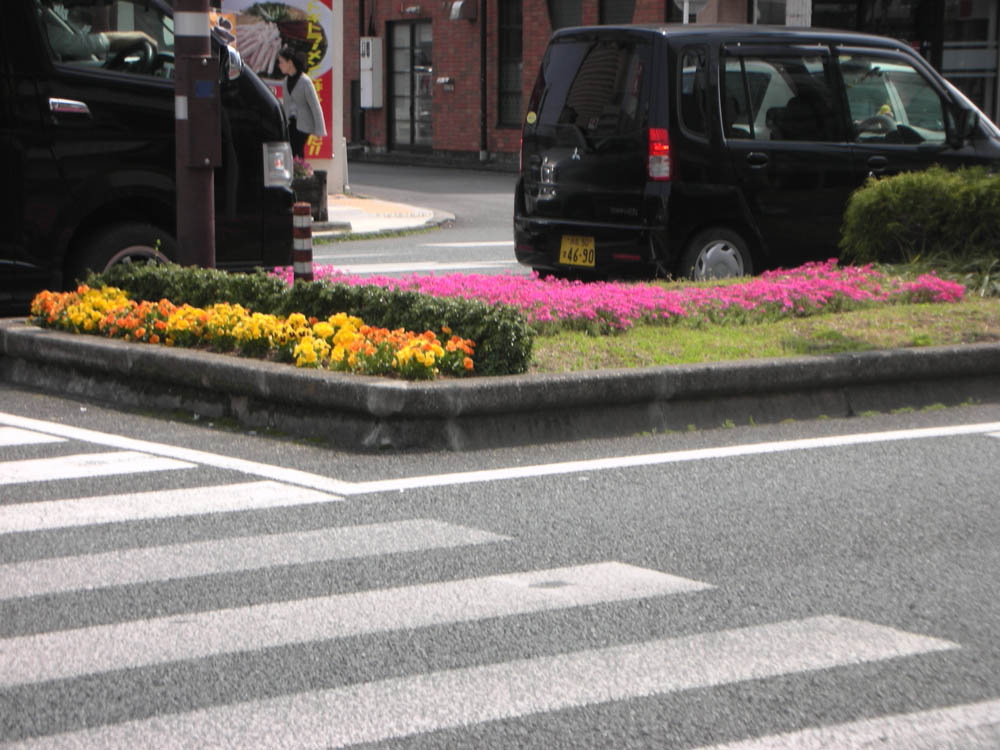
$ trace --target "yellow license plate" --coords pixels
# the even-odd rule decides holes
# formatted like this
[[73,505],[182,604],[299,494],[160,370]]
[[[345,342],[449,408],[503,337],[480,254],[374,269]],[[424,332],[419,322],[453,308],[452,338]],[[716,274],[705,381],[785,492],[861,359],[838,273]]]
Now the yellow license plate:
[[590,267],[595,267],[595,243],[593,237],[582,236],[564,235],[561,240],[559,259],[560,264]]

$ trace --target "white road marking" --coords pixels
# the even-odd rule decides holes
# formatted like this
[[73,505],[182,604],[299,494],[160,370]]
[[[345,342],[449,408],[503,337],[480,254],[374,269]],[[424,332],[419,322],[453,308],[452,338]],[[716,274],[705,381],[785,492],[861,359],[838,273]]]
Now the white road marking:
[[891,659],[957,648],[955,643],[850,619],[826,616],[802,620],[416,675],[146,719],[30,740],[11,746],[25,750],[119,747],[199,747],[257,749],[340,747],[609,702]]
[[265,509],[340,501],[340,497],[316,491],[269,481],[131,493],[60,500],[0,505],[0,534],[47,530],[110,523],[116,523]]
[[344,488],[352,485],[329,477],[267,464],[196,450],[136,439],[28,418],[0,412],[0,425],[19,427],[61,437],[127,450],[140,451],[151,454],[249,474],[330,493],[340,494]]
[[12,427],[0,427],[0,447],[5,447],[21,445],[40,444],[58,442],[64,442],[62,438],[33,431]]
[[180,579],[198,576],[312,563],[499,542],[509,537],[434,520],[415,519],[388,523],[322,529],[314,531],[241,537],[0,565],[0,600],[79,590]]
[[701,750],[820,750],[830,748],[838,750],[942,750],[949,747],[957,750],[994,750],[1000,746],[1000,699],[933,710],[875,718],[837,725],[815,728],[715,746]]
[[47,458],[0,462],[0,485],[92,477],[109,476],[147,472],[193,468],[195,464],[133,451],[119,451],[104,453],[87,453]]
[[0,688],[231,653],[251,651],[275,646],[545,611],[711,589],[709,584],[615,562],[602,563],[418,585],[188,614],[19,637],[0,639]]
[[447,248],[493,247],[508,247],[513,248],[515,243],[511,240],[506,241],[485,241],[434,243],[424,243],[420,246],[426,247]]
[[352,495],[471,483],[496,481],[585,472],[806,450],[812,450],[899,441],[1000,433],[1000,422],[984,423],[841,435],[805,439],[745,444],[679,451],[623,456],[486,470],[417,476],[362,482],[350,482],[292,469],[194,450],[139,440],[0,413],[0,423],[77,440],[143,452],[241,472],[341,495]]
[[505,480],[686,462],[786,452],[851,446],[885,442],[925,439],[989,433],[1000,428],[1000,423],[975,424],[835,436],[774,442],[754,443],[690,450],[603,458],[475,471],[409,477],[356,483],[343,489],[344,494],[350,495]]
[[386,263],[372,264],[338,264],[335,258],[329,258],[323,257],[324,265],[328,265],[334,269],[354,274],[414,273],[423,272],[452,271],[516,267],[520,264],[515,260],[479,261],[458,261],[450,262],[446,261]]

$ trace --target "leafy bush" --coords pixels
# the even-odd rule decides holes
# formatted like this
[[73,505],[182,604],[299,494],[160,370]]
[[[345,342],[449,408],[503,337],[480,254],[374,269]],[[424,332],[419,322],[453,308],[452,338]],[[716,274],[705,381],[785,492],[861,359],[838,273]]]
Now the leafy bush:
[[177,305],[187,304],[204,308],[223,301],[240,305],[256,312],[285,316],[297,313],[324,319],[339,312],[360,318],[370,325],[391,330],[398,328],[419,332],[447,327],[460,337],[473,340],[476,346],[476,371],[482,375],[506,375],[526,372],[531,359],[534,332],[520,312],[507,305],[489,305],[482,302],[457,298],[439,298],[411,291],[392,290],[374,286],[360,286],[298,281],[290,288],[280,279],[259,270],[249,274],[236,274],[215,270],[173,265],[125,264],[116,266],[101,274],[91,274],[86,282],[90,287],[112,286],[123,289],[134,299],[156,301],[165,298]]
[[952,171],[936,166],[924,171],[905,173],[886,178],[872,178],[851,196],[845,213],[840,247],[842,261],[860,264],[871,263],[909,263],[921,258],[974,258],[978,256],[1000,257],[1000,182],[981,167],[964,168]]
[[165,298],[178,305],[187,304],[196,307],[208,307],[218,302],[230,302],[258,312],[273,313],[279,306],[288,286],[260,269],[248,274],[227,273],[219,270],[180,266],[173,264],[134,263],[116,265],[101,274],[91,273],[84,283],[91,287],[111,286],[125,290],[133,299],[157,301]]

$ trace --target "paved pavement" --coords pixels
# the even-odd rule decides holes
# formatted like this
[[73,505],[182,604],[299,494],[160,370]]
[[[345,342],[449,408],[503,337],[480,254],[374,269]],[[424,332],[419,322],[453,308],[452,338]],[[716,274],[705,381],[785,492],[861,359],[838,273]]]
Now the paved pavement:
[[313,223],[313,236],[318,237],[348,234],[369,234],[416,229],[439,225],[455,218],[452,213],[387,201],[362,195],[335,194],[328,197],[328,221]]

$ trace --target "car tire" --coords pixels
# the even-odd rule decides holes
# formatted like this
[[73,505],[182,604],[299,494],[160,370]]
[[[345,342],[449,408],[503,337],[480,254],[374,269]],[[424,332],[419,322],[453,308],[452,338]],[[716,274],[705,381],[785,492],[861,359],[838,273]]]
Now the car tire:
[[71,263],[69,280],[83,281],[89,269],[99,273],[117,264],[150,261],[161,263],[171,262],[176,256],[176,241],[171,235],[160,228],[144,223],[124,223],[105,228],[89,238]]
[[753,274],[752,262],[747,243],[738,233],[724,227],[716,227],[699,232],[688,245],[683,255],[679,269],[679,275],[695,281],[745,276]]

